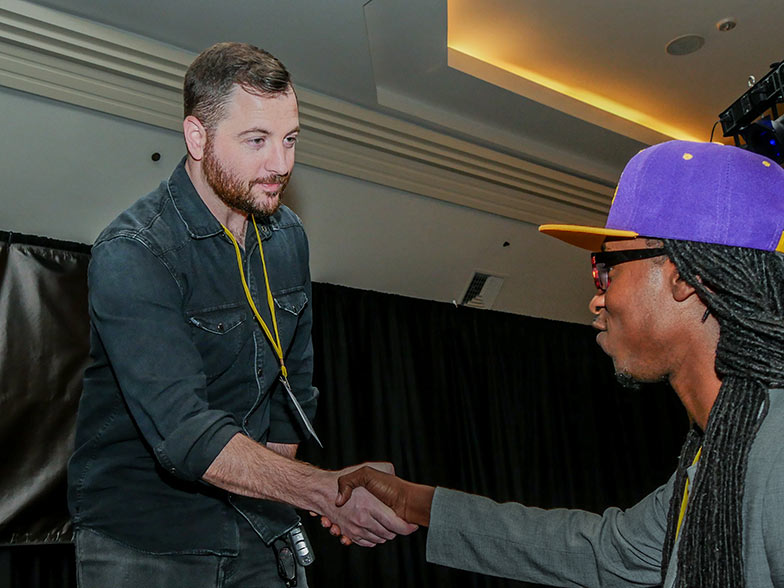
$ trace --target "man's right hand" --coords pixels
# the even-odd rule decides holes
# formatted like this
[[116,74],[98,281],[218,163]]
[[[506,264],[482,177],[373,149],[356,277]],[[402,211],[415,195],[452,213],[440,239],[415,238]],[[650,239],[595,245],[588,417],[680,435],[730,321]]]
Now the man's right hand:
[[341,507],[348,502],[355,493],[365,489],[393,510],[400,518],[417,525],[428,526],[430,519],[430,513],[435,487],[416,484],[403,480],[393,475],[382,472],[372,467],[365,466],[340,476],[338,480],[338,496],[336,500],[336,506]]
[[[396,535],[407,535],[415,531],[418,527],[403,520],[390,508],[364,488],[358,488],[353,493],[349,492],[349,496],[339,504],[330,504],[322,514],[322,525],[330,527],[332,533],[343,535],[343,544],[352,543],[366,547],[370,547],[388,540],[394,539]],[[377,468],[388,465],[391,470],[391,464],[373,464],[359,466],[352,466],[336,472],[331,472],[335,477],[335,496],[337,492],[337,480],[349,475],[354,471],[367,469],[381,473]]]
[[[399,534],[408,535],[418,528],[402,520],[388,507],[364,489],[358,489],[351,498],[343,501],[344,506],[336,507],[335,498],[338,494],[338,478],[361,466],[355,466],[338,471],[326,471],[292,458],[293,454],[287,450],[283,456],[240,433],[236,433],[202,475],[204,481],[222,489],[245,496],[278,501],[321,514],[327,518],[334,534],[341,534],[350,542],[369,547],[393,538]],[[391,464],[384,464],[385,469],[391,470]]]

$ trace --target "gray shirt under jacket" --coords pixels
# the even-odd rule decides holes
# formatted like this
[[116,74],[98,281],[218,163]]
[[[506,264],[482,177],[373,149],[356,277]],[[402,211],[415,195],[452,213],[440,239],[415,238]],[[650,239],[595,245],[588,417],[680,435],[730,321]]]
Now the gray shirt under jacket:
[[[674,482],[674,475],[667,483],[626,511],[611,507],[601,515],[578,510],[559,509],[547,510],[510,503],[500,504],[486,498],[438,487],[434,496],[427,542],[427,558],[429,562],[491,575],[554,586],[583,587],[657,586],[661,584],[661,562],[667,515]],[[769,409],[750,451],[743,506],[744,535],[743,542],[744,570],[748,588],[784,587],[784,390],[771,390]]]
[[[78,412],[75,450],[68,467],[68,503],[76,528],[89,528],[140,550],[153,553],[206,553],[235,556],[238,549],[238,510],[268,543],[298,522],[296,512],[287,505],[235,496],[200,481],[207,468],[235,434],[242,433],[260,442],[297,443],[307,437],[279,380],[279,361],[251,311],[242,286],[234,246],[196,192],[182,161],[168,180],[120,215],[99,237],[93,247],[88,279],[91,326],[91,366],[85,371],[84,388]],[[272,216],[258,221],[290,384],[309,418],[315,416],[317,392],[312,386],[311,293],[306,235],[298,217],[284,206]],[[267,324],[272,326],[256,233],[250,224],[242,253],[242,267],[257,307]]]

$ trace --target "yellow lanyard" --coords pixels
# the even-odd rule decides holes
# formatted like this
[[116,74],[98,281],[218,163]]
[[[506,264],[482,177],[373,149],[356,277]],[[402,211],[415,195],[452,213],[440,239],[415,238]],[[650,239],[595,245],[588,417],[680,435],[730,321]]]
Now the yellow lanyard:
[[256,234],[264,275],[267,294],[267,299],[273,325],[275,335],[274,339],[270,330],[259,313],[251,295],[243,270],[240,248],[234,236],[226,227],[221,224],[225,232],[229,237],[234,245],[236,254],[239,271],[246,297],[256,318],[260,324],[264,332],[271,344],[279,360],[282,376],[287,379],[287,372],[284,361],[283,351],[281,346],[276,317],[273,298],[271,292],[261,239],[259,233],[254,217],[250,215]]
[[[685,484],[683,496],[680,509],[678,521],[676,529],[676,535],[675,537],[677,541],[679,533],[685,514],[687,506],[689,495],[689,487],[690,485],[688,475]],[[696,465],[699,460],[701,455],[702,447],[700,447],[693,461],[692,466]]]
[[250,215],[256,234],[263,270],[267,295],[267,299],[273,325],[275,337],[260,315],[251,295],[243,270],[240,248],[234,236],[225,226],[221,225],[226,233],[234,244],[240,276],[246,297],[253,312],[278,357],[281,369],[281,375],[279,379],[303,423],[308,431],[322,448],[324,448],[311,423],[293,392],[287,378],[287,371],[284,361],[284,357],[277,324],[274,301],[271,292],[262,243],[254,216]]

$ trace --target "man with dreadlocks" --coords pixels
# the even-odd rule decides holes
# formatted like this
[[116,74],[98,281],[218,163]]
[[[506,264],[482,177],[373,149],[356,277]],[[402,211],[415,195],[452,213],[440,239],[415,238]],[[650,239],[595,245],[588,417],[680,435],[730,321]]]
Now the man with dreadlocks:
[[482,497],[410,483],[365,467],[340,479],[338,503],[343,503],[357,486],[365,486],[407,521],[428,527],[427,558],[431,562],[494,575],[558,586],[770,587],[784,584],[784,254],[784,170],[765,158],[740,148],[715,144],[672,141],[643,150],[624,168],[605,228],[545,224],[540,231],[591,251],[597,292],[590,303],[599,344],[612,358],[620,380],[630,382],[669,381],[693,422],[676,471],[667,483],[627,511],[611,508],[600,515],[577,510],[542,510],[513,503],[499,504]]

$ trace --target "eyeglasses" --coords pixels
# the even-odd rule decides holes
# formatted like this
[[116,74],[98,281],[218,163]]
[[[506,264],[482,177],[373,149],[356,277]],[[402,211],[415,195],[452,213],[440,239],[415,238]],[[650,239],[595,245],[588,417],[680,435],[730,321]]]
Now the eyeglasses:
[[616,251],[596,252],[591,254],[592,270],[592,274],[595,282],[596,288],[605,291],[610,284],[609,272],[612,267],[622,263],[654,257],[666,254],[664,248],[646,248],[644,249],[624,250]]

